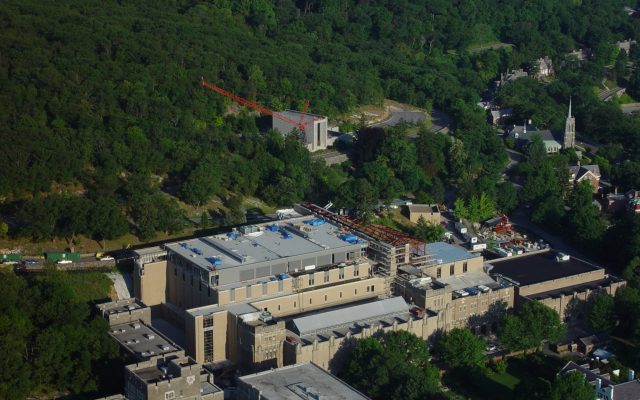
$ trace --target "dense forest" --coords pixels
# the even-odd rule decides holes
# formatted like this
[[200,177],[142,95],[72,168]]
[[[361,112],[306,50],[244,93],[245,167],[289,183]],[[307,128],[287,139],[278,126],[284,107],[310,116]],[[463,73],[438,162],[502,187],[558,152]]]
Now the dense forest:
[[[597,60],[584,68],[602,68],[613,41],[639,36],[638,24],[622,8],[631,1],[528,1],[486,0],[460,1],[303,1],[283,0],[126,2],[68,1],[63,4],[30,1],[5,1],[0,12],[0,119],[3,155],[0,159],[0,195],[3,200],[2,212],[10,226],[9,234],[40,240],[82,234],[101,240],[117,237],[129,229],[145,240],[160,232],[178,232],[186,223],[176,199],[198,206],[217,196],[231,209],[245,196],[257,196],[273,205],[288,205],[303,198],[321,201],[331,197],[342,205],[359,205],[365,217],[371,205],[408,191],[441,202],[446,187],[455,186],[466,200],[485,192],[500,206],[498,181],[507,159],[502,143],[475,104],[493,79],[508,68],[517,67],[545,54],[554,57],[583,46],[593,49]],[[361,104],[379,104],[386,97],[430,109],[435,107],[450,114],[455,136],[442,139],[424,131],[416,142],[408,141],[402,130],[357,136],[355,158],[345,166],[328,168],[316,161],[293,139],[259,131],[255,116],[245,110],[230,114],[227,100],[198,86],[200,77],[275,109],[298,108],[309,98],[312,111],[334,117]],[[601,126],[580,118],[585,109],[576,98],[579,129],[596,130]],[[473,52],[474,46],[502,41],[514,46],[497,50]],[[569,94],[556,92],[556,100]]]
[[0,300],[0,350],[3,354],[0,371],[0,399],[21,399],[42,394],[44,398],[58,397],[70,393],[75,394],[86,393],[85,398],[95,398],[98,394],[120,390],[123,378],[122,364],[130,360],[118,349],[118,344],[107,335],[108,324],[100,315],[93,315],[92,305],[108,297],[111,281],[103,274],[96,272],[69,274],[51,268],[44,275],[23,277],[10,272],[0,271],[0,289],[3,294]]

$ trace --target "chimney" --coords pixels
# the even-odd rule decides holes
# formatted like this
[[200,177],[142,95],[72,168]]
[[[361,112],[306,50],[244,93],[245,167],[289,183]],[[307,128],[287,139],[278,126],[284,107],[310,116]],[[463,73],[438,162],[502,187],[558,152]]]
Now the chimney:
[[581,167],[581,162],[579,159],[577,162],[577,167],[581,168],[579,167]]
[[526,120],[523,125],[523,133],[526,134],[526,130],[527,126]]
[[532,120],[530,118],[528,121],[529,126],[530,125],[532,124]]
[[631,381],[635,379],[635,371],[633,369],[629,369],[628,372],[628,381]]
[[601,378],[597,377],[599,378],[596,378],[596,394],[599,394],[601,390]]

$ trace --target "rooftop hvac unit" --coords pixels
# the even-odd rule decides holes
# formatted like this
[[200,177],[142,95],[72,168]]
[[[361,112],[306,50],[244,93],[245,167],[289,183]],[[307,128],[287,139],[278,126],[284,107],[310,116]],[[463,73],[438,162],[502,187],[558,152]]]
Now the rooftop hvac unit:
[[557,262],[561,262],[570,260],[570,256],[564,253],[558,253],[556,256],[556,260]]
[[134,330],[140,329],[141,325],[138,323],[134,323],[131,325]]
[[273,319],[273,317],[271,313],[267,311],[262,311],[259,316],[259,320],[266,323],[272,321]]
[[155,335],[151,334],[152,333],[148,333],[143,336],[149,340],[151,340],[155,339]]

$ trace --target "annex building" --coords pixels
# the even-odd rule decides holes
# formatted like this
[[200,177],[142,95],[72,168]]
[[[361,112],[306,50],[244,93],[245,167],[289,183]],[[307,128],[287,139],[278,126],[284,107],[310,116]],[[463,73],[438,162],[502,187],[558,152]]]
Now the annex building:
[[327,148],[328,144],[328,120],[326,116],[322,116],[309,113],[292,110],[287,110],[277,113],[284,118],[272,118],[272,128],[278,131],[283,135],[287,135],[300,128],[294,122],[304,125],[304,130],[302,133],[302,139],[305,146],[309,151],[313,152]]
[[587,314],[588,301],[593,297],[601,293],[606,293],[613,296],[618,288],[622,287],[627,283],[618,277],[609,274],[602,268],[579,259],[560,253],[555,253],[547,249],[532,255],[527,255],[491,261],[491,266],[487,269],[498,282],[509,282],[513,284],[515,292],[515,307],[519,307],[526,301],[539,301],[558,312],[562,320],[567,323],[579,322],[585,319]]

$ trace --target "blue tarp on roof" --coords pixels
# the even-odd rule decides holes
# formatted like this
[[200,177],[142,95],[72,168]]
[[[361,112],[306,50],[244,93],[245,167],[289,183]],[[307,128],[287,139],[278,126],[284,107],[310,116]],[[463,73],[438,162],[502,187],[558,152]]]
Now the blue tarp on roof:
[[216,266],[218,266],[222,265],[222,261],[220,258],[216,257],[207,257],[206,260],[212,264]]
[[227,232],[227,237],[231,238],[235,238],[234,239],[239,237],[239,234],[235,232],[229,232],[228,234]]
[[351,244],[354,244],[359,243],[358,237],[356,235],[352,234],[344,234],[339,237],[342,239],[342,240]]
[[324,219],[320,218],[316,218],[309,220],[305,221],[306,224],[313,226],[319,226],[325,224],[326,222]]

